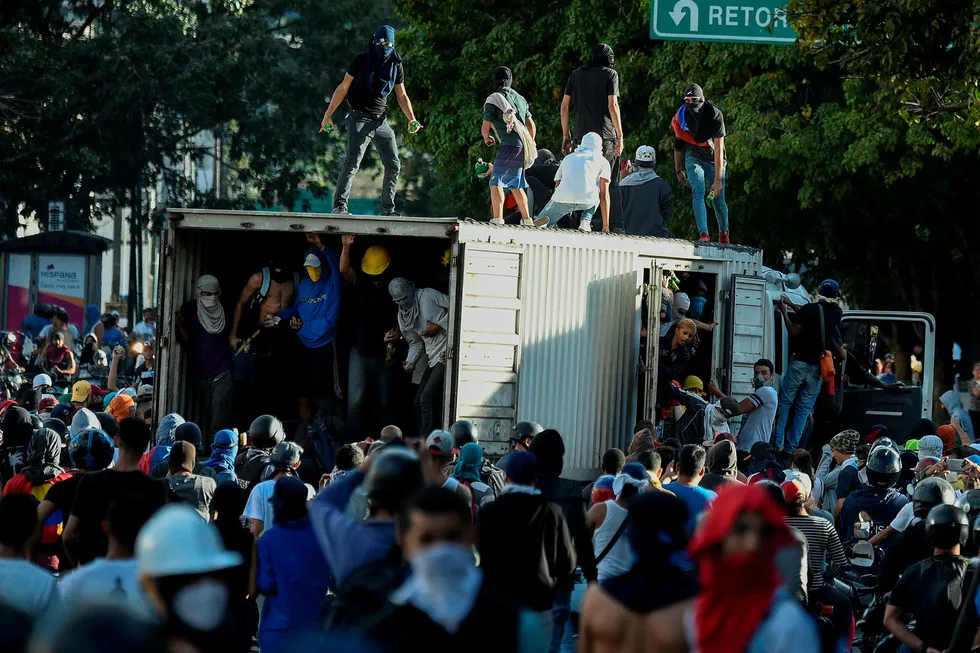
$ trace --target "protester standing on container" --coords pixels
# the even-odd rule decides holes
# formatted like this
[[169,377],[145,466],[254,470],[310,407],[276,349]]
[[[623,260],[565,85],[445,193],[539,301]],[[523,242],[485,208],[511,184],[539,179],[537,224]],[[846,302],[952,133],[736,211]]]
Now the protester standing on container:
[[[602,137],[602,155],[609,164],[611,169],[610,190],[610,228],[614,233],[623,233],[622,202],[619,187],[620,157],[623,150],[624,139],[618,98],[619,94],[619,74],[612,68],[615,58],[611,47],[600,42],[593,49],[589,61],[581,67],[574,70],[567,81],[561,106],[561,120],[563,136],[562,152],[568,154],[581,143],[586,134],[594,132]],[[570,124],[570,110],[573,105],[575,109],[574,125]]]
[[405,89],[402,59],[395,49],[395,29],[385,24],[374,33],[365,52],[357,55],[350,64],[342,82],[335,90],[321,124],[321,131],[331,131],[334,126],[333,115],[346,97],[351,110],[348,126],[348,150],[337,181],[333,209],[335,213],[346,214],[354,177],[359,168],[368,146],[373,142],[385,169],[382,191],[382,215],[396,215],[394,203],[400,165],[395,135],[387,120],[387,102],[392,90],[409,124],[408,130],[411,135],[423,128],[415,116],[411,101]]
[[183,304],[175,317],[177,337],[182,346],[190,347],[190,359],[197,383],[197,390],[201,403],[201,430],[208,435],[219,429],[232,426],[233,385],[231,372],[232,360],[228,344],[228,328],[225,312],[220,300],[221,291],[217,277],[203,274],[195,284],[195,298]]
[[[500,147],[496,156],[489,178],[492,209],[491,222],[503,225],[504,192],[509,190],[513,195],[522,216],[521,224],[528,225],[532,224],[525,188],[529,187],[525,175],[525,170],[533,165],[537,155],[534,141],[536,128],[526,100],[512,88],[513,74],[508,67],[497,67],[493,73],[495,91],[485,100],[481,133],[484,143],[489,147],[499,143]],[[491,128],[496,136],[491,135]]]
[[409,373],[413,371],[424,350],[428,360],[428,366],[421,379],[414,403],[418,422],[420,435],[426,437],[441,424],[441,409],[445,376],[445,359],[447,340],[449,297],[431,288],[416,289],[412,282],[403,278],[395,278],[389,285],[389,291],[393,300],[398,307],[398,324],[401,335],[409,344],[408,358],[403,364],[404,370]]
[[655,172],[656,152],[652,146],[642,145],[636,150],[634,163],[636,167],[620,183],[622,198],[623,221],[626,234],[640,236],[669,237],[667,225],[672,222],[674,213],[672,191],[669,184]]
[[728,209],[725,197],[726,154],[724,141],[726,130],[723,113],[716,105],[705,100],[702,88],[696,84],[691,84],[685,89],[683,103],[672,119],[672,127],[675,134],[674,145],[675,174],[680,183],[691,186],[693,210],[700,241],[705,242],[710,240],[705,202],[706,191],[710,191],[708,196],[718,221],[720,243],[730,243]]

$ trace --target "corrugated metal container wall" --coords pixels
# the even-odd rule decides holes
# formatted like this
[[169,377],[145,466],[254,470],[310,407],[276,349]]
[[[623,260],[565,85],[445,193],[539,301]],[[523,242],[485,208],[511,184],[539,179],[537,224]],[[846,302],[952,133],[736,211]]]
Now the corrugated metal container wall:
[[535,421],[560,431],[565,441],[564,477],[576,479],[594,479],[601,453],[611,447],[626,447],[635,417],[640,305],[635,253],[540,244],[526,244],[522,277],[521,357],[518,406],[519,419]]

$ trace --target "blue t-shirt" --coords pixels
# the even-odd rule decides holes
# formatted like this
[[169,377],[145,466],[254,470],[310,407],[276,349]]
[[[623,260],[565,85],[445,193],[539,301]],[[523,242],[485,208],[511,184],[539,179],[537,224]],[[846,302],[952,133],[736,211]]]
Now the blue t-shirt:
[[127,341],[125,334],[118,328],[114,327],[109,329],[105,329],[103,333],[103,344],[112,347],[116,345],[126,345]]
[[682,485],[676,482],[672,482],[662,487],[672,492],[686,504],[689,513],[688,519],[685,525],[685,529],[689,535],[693,532],[697,524],[697,521],[700,516],[714,500],[718,496],[715,492],[696,486],[690,486]]

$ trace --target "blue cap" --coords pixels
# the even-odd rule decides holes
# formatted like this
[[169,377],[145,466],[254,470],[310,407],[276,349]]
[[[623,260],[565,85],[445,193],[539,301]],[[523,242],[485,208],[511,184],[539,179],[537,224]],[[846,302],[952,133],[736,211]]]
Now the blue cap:
[[839,296],[840,292],[839,284],[834,279],[826,279],[819,285],[818,294],[827,297],[835,297]]
[[630,462],[625,464],[622,469],[621,473],[631,477],[636,480],[645,480],[649,478],[645,467],[640,462]]
[[514,451],[507,457],[505,472],[507,477],[516,484],[523,485],[530,485],[537,478],[538,472],[538,467],[537,458],[532,454],[526,451]]

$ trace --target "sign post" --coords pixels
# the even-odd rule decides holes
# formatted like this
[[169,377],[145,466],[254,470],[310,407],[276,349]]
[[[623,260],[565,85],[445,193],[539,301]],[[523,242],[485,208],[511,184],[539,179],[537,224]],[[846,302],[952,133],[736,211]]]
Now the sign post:
[[785,0],[651,0],[651,39],[773,44],[791,44],[797,41],[797,35],[789,23],[786,11]]

